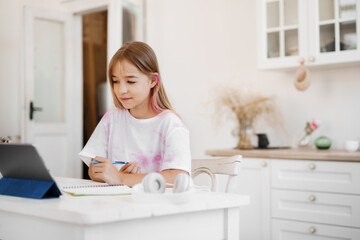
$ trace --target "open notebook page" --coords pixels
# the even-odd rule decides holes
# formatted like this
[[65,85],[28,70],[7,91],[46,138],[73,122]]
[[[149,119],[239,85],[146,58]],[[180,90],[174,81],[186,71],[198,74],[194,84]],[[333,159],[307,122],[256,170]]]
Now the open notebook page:
[[121,185],[110,185],[106,183],[94,182],[96,181],[81,179],[67,178],[63,178],[57,177],[55,179],[58,185],[63,192],[76,196],[80,196],[89,195],[87,196],[96,195],[116,195],[131,194],[131,188],[127,186]]

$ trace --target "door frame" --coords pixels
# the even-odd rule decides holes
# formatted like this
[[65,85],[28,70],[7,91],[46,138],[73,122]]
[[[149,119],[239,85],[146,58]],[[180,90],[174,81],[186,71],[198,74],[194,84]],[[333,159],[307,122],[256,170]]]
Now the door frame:
[[[122,23],[121,25],[122,13],[121,8],[122,4],[122,0],[99,0],[95,1],[81,0],[77,0],[69,3],[68,7],[70,11],[74,13],[74,40],[75,48],[74,69],[75,79],[81,79],[80,84],[77,88],[77,92],[81,93],[82,97],[83,89],[83,63],[82,59],[83,55],[82,42],[82,17],[83,15],[106,10],[108,11],[107,26],[107,66],[110,61],[112,54],[118,50],[121,46],[122,38]],[[108,110],[113,105],[112,100],[112,95],[106,97],[106,106]],[[81,113],[83,112],[83,99],[81,99]],[[83,119],[81,115],[81,127],[83,123]],[[108,93],[111,87],[107,85]],[[81,143],[82,141],[82,134],[81,136]]]
[[[107,10],[108,11],[107,26],[107,67],[113,55],[122,45],[122,10],[123,0],[64,0],[66,8],[74,14],[74,32],[75,54],[75,79],[83,79],[82,66],[83,66],[82,59],[83,54],[82,49],[82,16],[86,14]],[[143,27],[140,40],[145,41],[146,32],[145,15],[145,0],[127,0],[137,5],[141,5],[143,6],[141,14],[141,23]],[[110,93],[106,100],[106,105],[107,109],[114,106],[112,96]],[[81,86],[77,90],[82,93],[83,89],[81,80]],[[110,92],[110,87],[107,83],[107,91]],[[82,99],[81,102],[81,111],[82,107]]]

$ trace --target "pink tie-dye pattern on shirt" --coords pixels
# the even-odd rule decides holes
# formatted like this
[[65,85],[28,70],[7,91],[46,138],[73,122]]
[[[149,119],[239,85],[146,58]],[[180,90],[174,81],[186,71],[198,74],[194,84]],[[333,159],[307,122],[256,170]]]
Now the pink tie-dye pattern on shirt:
[[163,162],[163,158],[161,153],[159,153],[154,156],[150,156],[150,157],[140,154],[135,154],[136,157],[140,166],[147,169],[154,171],[159,171],[162,163]]
[[139,154],[138,153],[136,157],[138,160],[138,162],[140,166],[146,167],[148,166],[150,162],[147,156]]
[[159,168],[162,163],[163,158],[161,153],[156,154],[153,158],[152,163],[153,161],[154,167],[155,169],[159,169]]
[[164,133],[160,132],[158,132],[159,138],[163,148],[164,150],[166,146],[166,136],[165,138]]

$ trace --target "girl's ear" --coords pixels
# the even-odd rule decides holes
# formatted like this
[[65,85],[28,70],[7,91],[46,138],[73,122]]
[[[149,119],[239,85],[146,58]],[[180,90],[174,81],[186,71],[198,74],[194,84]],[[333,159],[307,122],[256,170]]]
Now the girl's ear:
[[153,73],[155,74],[152,74],[151,80],[150,82],[151,88],[155,87],[157,83],[158,84],[160,82],[160,78],[158,73]]

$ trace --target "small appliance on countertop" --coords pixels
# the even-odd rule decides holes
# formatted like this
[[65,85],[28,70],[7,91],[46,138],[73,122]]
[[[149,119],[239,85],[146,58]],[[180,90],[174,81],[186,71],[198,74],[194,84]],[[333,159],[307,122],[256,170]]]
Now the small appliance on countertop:
[[264,133],[255,134],[258,136],[258,146],[253,148],[256,149],[284,149],[288,149],[291,147],[287,146],[270,146],[269,148],[269,141],[267,135]]

